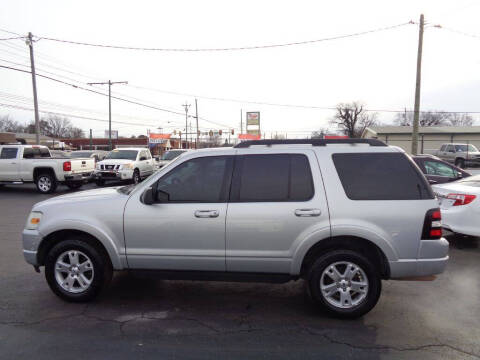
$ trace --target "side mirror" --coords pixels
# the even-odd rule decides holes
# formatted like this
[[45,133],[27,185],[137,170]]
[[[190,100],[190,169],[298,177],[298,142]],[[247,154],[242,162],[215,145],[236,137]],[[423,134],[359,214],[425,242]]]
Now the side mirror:
[[146,205],[152,205],[155,201],[154,191],[153,191],[152,187],[148,187],[141,196],[141,202],[145,204]]
[[154,157],[155,161],[158,161],[156,162],[160,161],[160,159],[157,155],[157,157]]
[[139,161],[143,161],[147,160],[147,158],[143,156],[144,157],[140,157]]
[[434,185],[432,184],[437,184],[438,182],[438,181],[431,179],[427,180],[429,181],[429,184]]
[[157,190],[157,196],[156,194],[157,202],[164,203],[169,202],[169,194],[166,192],[161,190]]
[[458,171],[457,176],[458,179],[463,178],[463,175],[460,171],[459,173]]

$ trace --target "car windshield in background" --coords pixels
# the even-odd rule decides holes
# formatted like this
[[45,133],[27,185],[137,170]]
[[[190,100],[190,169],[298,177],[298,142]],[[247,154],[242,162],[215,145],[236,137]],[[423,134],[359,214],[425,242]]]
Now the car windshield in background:
[[455,145],[455,151],[458,152],[478,152],[478,149],[473,145]]
[[172,160],[177,157],[183,153],[185,152],[183,151],[178,151],[172,150],[174,151],[168,151],[162,155],[161,160]]
[[89,152],[72,152],[71,154],[71,158],[89,158],[91,155],[91,153]]
[[136,160],[138,152],[139,151],[133,150],[113,150],[104,158],[107,159],[119,159]]

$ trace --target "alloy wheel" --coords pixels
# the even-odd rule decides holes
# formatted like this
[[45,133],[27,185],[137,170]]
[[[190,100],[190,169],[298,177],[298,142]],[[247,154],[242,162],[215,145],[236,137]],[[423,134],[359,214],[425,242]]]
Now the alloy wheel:
[[94,276],[93,264],[89,257],[84,253],[78,250],[70,250],[62,253],[57,259],[55,263],[55,278],[59,286],[64,290],[71,293],[80,293],[86,291],[90,286],[93,280]]

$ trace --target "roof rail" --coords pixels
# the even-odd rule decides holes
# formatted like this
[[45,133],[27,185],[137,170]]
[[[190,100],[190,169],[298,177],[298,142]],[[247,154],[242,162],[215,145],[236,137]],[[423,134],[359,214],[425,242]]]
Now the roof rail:
[[247,148],[254,145],[264,145],[269,146],[273,145],[290,144],[310,144],[313,146],[325,146],[328,144],[367,144],[371,146],[382,147],[387,145],[383,141],[376,139],[366,139],[360,138],[362,139],[298,139],[276,140],[251,140],[242,142],[234,146],[234,148]]

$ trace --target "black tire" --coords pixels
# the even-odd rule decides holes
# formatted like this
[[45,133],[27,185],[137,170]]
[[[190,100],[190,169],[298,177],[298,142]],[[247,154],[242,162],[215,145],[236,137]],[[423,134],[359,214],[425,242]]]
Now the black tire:
[[83,185],[83,183],[79,182],[69,182],[65,184],[69,189],[73,190],[81,188]]
[[105,184],[105,180],[101,179],[96,179],[98,180],[95,180],[96,185],[99,186],[103,186]]
[[[369,312],[376,304],[380,296],[381,290],[381,278],[379,272],[370,260],[363,255],[357,252],[349,250],[333,250],[318,258],[311,266],[308,271],[307,277],[309,293],[313,301],[323,310],[337,318],[357,318]],[[333,264],[339,262],[349,262],[354,264],[361,268],[365,274],[368,280],[368,289],[365,297],[357,304],[348,308],[343,308],[330,303],[323,294],[320,285],[323,272]],[[359,293],[354,295],[355,296],[361,296]],[[347,287],[342,290],[350,288]]]
[[135,169],[132,177],[132,183],[134,184],[138,184],[141,180],[140,173],[138,169]]
[[[91,300],[97,296],[108,284],[112,277],[112,267],[107,255],[96,247],[90,244],[81,236],[71,236],[54,246],[47,254],[45,264],[45,275],[48,285],[55,294],[64,300],[71,302],[86,302]],[[55,268],[57,259],[63,254],[69,251],[79,251],[87,256],[91,263],[93,268],[91,283],[87,289],[78,293],[74,293],[66,290],[57,282]]]
[[455,166],[456,166],[463,169],[465,168],[465,161],[466,160],[459,158],[455,160]]
[[53,193],[56,189],[58,185],[58,183],[55,177],[52,173],[48,172],[44,172],[46,173],[41,173],[36,177],[35,182],[37,189],[40,193],[46,194]]

